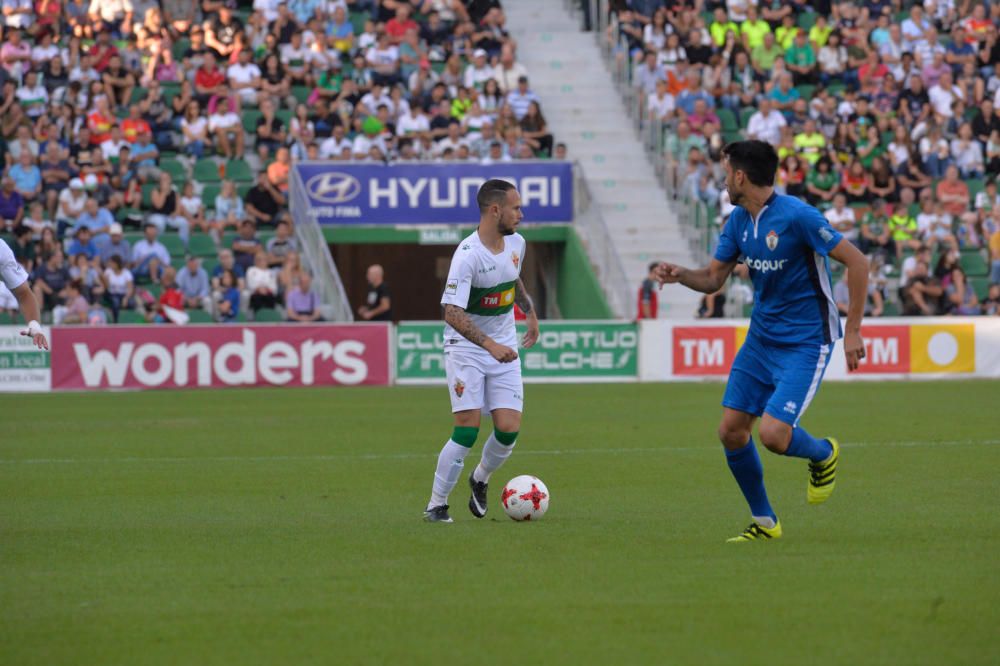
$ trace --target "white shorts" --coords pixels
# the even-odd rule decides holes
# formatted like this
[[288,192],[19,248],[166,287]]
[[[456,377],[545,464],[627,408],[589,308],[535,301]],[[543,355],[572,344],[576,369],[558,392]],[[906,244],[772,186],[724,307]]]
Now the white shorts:
[[448,387],[453,412],[478,409],[488,413],[501,408],[523,412],[523,386],[520,360],[502,364],[486,354],[450,349],[445,351],[445,364]]

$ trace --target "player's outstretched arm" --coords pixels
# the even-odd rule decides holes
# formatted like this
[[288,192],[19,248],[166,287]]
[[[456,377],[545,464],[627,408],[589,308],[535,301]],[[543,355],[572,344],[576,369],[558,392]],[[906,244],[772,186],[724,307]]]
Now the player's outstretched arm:
[[515,303],[526,315],[527,330],[522,340],[522,347],[529,348],[535,344],[538,339],[540,333],[538,320],[532,300],[526,289],[522,280],[518,278],[516,283],[515,296]]
[[21,335],[32,338],[32,340],[38,348],[48,350],[48,343],[45,335],[41,332],[39,323],[40,315],[39,307],[35,297],[26,281],[13,290],[13,292],[18,301],[20,310],[28,324],[27,328],[21,332]]
[[717,292],[721,289],[738,262],[722,262],[716,259],[712,259],[708,267],[697,269],[691,269],[664,262],[659,265],[654,271],[655,277],[660,284],[661,289],[663,284],[679,283],[693,290],[708,294]]
[[488,336],[474,324],[465,310],[456,305],[446,303],[444,317],[446,322],[461,335],[474,344],[481,347],[487,351],[498,361],[504,363],[513,361],[518,358],[516,351],[504,345],[498,343]]
[[857,369],[860,359],[865,357],[864,343],[861,334],[861,325],[868,294],[869,263],[865,255],[846,239],[842,239],[828,255],[846,266],[849,297],[847,320],[845,327],[844,348],[847,364],[850,371]]

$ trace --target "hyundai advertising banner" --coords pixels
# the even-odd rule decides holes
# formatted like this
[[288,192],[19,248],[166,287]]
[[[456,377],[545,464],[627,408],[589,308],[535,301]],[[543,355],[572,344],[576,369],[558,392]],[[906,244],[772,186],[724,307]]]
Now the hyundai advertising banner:
[[409,164],[389,165],[353,163],[307,162],[296,165],[309,203],[307,214],[323,225],[409,225],[438,223],[469,224],[479,220],[476,198],[477,189],[488,179],[497,178],[509,181],[517,187],[521,195],[524,221],[528,223],[567,223],[573,220],[573,179],[571,163],[526,161],[491,164]]

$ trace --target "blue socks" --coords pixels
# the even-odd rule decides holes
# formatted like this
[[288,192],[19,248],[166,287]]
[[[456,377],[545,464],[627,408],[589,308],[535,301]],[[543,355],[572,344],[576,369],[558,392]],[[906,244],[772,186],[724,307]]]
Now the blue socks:
[[801,427],[794,427],[792,433],[791,441],[784,455],[792,457],[802,458],[806,458],[814,462],[819,462],[829,458],[832,453],[832,445],[826,440],[817,439],[813,437]]
[[751,437],[748,442],[743,448],[736,450],[725,450],[728,465],[750,507],[751,513],[755,519],[768,518],[776,522],[776,516],[769,502],[763,480],[763,469],[757,450]]

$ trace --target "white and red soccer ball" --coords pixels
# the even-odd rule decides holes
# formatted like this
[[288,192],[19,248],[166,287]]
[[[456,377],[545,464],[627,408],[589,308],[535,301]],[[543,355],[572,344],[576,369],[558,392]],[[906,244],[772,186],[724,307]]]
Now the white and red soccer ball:
[[521,475],[510,480],[504,487],[501,494],[501,504],[506,514],[515,521],[528,521],[540,519],[547,511],[549,504],[549,492],[544,483],[536,477],[528,475]]

